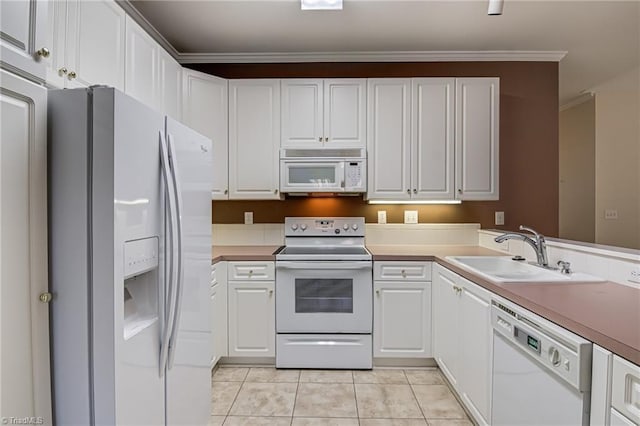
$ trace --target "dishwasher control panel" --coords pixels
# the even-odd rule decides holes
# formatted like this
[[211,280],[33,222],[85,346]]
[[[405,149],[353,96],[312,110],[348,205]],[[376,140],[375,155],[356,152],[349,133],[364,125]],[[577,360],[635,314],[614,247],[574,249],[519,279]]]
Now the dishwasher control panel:
[[500,302],[493,301],[491,314],[493,328],[495,332],[499,333],[518,347],[527,355],[581,391],[590,391],[590,375],[592,343],[536,315],[518,307],[508,306]]

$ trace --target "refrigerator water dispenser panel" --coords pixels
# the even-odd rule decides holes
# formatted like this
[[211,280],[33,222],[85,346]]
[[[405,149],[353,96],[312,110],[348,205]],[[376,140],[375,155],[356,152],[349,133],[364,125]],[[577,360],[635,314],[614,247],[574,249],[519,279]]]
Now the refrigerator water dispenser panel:
[[148,238],[125,242],[124,247],[124,275],[125,279],[147,272],[158,267],[158,237]]

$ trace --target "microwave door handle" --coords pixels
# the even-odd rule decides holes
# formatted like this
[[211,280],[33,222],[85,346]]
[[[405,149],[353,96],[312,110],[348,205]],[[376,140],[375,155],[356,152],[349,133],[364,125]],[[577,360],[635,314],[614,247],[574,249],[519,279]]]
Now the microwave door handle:
[[339,165],[340,171],[339,173],[341,177],[340,188],[344,189],[345,187],[345,176],[346,172],[345,163],[343,160]]

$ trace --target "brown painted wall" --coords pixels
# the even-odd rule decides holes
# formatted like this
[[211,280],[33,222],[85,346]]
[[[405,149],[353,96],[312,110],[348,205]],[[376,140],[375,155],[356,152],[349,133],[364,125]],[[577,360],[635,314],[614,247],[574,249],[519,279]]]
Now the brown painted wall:
[[494,228],[494,211],[505,211],[505,229],[515,230],[519,224],[529,225],[549,236],[558,236],[558,64],[551,62],[439,62],[435,63],[313,63],[291,64],[190,64],[190,68],[226,78],[295,78],[440,77],[462,77],[483,76],[500,77],[500,200],[492,202],[464,202],[460,205],[446,206],[389,206],[369,205],[359,198],[317,199],[301,199],[291,198],[284,201],[225,201],[213,203],[213,223],[243,223],[243,211],[253,211],[255,223],[282,223],[284,216],[307,215],[363,215],[369,223],[377,220],[377,210],[387,210],[388,223],[402,222],[404,209],[419,210],[420,222],[467,222],[480,223],[483,228]]

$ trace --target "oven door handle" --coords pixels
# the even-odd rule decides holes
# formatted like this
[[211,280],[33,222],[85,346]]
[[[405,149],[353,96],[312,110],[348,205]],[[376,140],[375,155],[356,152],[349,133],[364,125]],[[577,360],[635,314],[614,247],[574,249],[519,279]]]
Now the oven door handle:
[[350,262],[336,261],[332,262],[326,261],[301,262],[285,261],[276,261],[276,269],[311,270],[355,270],[372,269],[372,262],[366,261],[358,261]]

